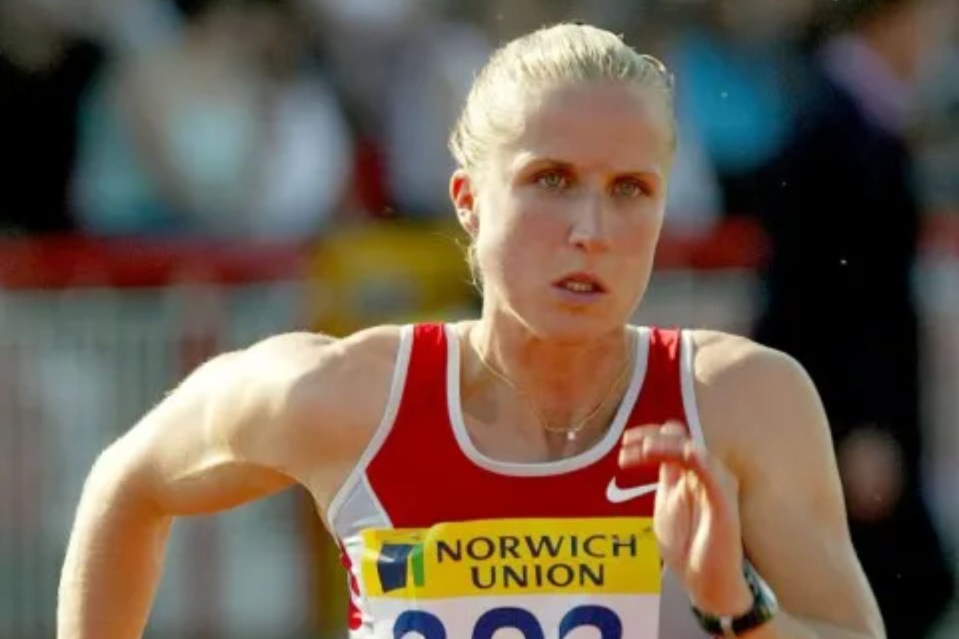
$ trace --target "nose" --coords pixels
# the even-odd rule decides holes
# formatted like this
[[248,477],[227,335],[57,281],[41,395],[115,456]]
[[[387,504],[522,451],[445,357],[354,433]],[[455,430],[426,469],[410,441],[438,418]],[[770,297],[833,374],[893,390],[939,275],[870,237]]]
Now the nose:
[[579,250],[588,253],[602,253],[609,249],[609,238],[603,213],[602,198],[597,195],[583,195],[581,204],[574,212],[569,237],[570,244]]

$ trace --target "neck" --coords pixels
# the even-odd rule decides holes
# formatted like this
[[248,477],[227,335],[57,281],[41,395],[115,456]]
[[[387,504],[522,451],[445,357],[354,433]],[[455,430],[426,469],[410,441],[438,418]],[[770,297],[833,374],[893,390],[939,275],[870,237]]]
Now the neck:
[[517,321],[505,318],[495,320],[485,319],[471,326],[467,336],[469,362],[464,369],[476,392],[505,394],[516,399],[510,400],[511,405],[518,406],[525,401],[531,405],[519,409],[533,412],[538,421],[546,422],[533,426],[557,432],[571,431],[608,423],[628,382],[632,368],[632,340],[626,326],[620,326],[596,337],[575,341],[560,341],[537,336]]

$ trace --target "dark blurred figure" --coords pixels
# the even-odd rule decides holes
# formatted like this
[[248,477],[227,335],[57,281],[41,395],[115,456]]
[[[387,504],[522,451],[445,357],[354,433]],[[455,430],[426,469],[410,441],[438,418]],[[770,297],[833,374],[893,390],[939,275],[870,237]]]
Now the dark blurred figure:
[[775,169],[764,217],[771,240],[771,259],[765,277],[766,307],[756,329],[757,340],[792,354],[808,369],[819,389],[832,424],[854,542],[882,608],[890,639],[919,639],[927,633],[951,597],[953,582],[923,495],[921,482],[920,337],[912,281],[921,211],[913,181],[913,162],[905,139],[914,83],[922,63],[935,45],[934,0],[847,0],[833,5],[832,23],[840,28],[825,33],[813,56],[809,92],[799,111],[795,131]]
[[0,0],[0,137],[3,161],[2,186],[0,190],[0,234],[51,233],[69,231],[75,226],[68,195],[75,152],[77,110],[80,97],[102,60],[101,50],[95,45],[69,33],[58,23],[49,5],[33,0]]

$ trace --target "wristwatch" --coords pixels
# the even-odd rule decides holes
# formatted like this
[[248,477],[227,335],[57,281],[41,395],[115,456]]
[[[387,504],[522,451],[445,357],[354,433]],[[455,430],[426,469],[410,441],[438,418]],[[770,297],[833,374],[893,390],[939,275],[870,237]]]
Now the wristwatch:
[[718,616],[700,610],[693,606],[692,610],[701,627],[712,636],[733,639],[770,621],[778,610],[778,602],[773,592],[747,559],[744,563],[743,573],[753,596],[753,605],[749,611],[739,616]]

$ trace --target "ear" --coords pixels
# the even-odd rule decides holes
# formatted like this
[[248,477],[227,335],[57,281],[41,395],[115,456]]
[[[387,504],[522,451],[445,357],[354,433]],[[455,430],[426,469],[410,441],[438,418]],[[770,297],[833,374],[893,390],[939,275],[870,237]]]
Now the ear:
[[457,217],[461,225],[471,237],[475,237],[479,229],[479,219],[477,211],[477,204],[475,183],[465,169],[460,168],[453,173],[450,180],[450,196],[456,210]]

